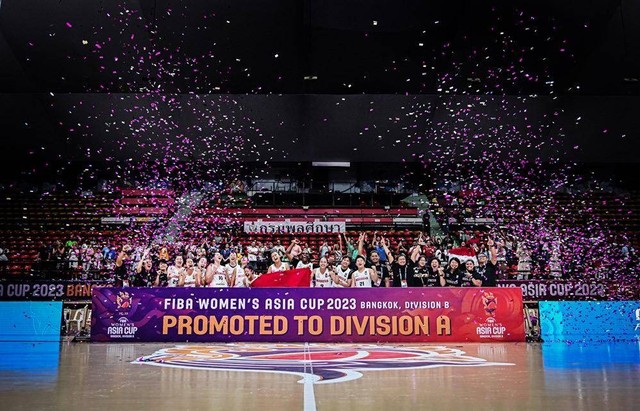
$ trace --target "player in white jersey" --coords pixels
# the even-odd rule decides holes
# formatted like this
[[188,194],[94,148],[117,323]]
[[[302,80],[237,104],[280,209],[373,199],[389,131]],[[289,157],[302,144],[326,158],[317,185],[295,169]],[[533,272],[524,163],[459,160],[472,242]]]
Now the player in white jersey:
[[213,262],[207,269],[206,276],[206,284],[210,287],[229,287],[229,280],[227,275],[227,271],[225,267],[221,265],[222,257],[221,253],[214,253]]
[[333,287],[350,287],[350,282],[352,274],[352,271],[350,267],[351,262],[351,258],[348,256],[343,256],[340,264],[334,270],[335,274],[333,277]]
[[267,273],[279,272],[289,270],[289,267],[287,263],[281,261],[281,259],[279,253],[275,251],[271,253],[271,257],[273,262],[274,263],[269,266]]
[[180,255],[175,258],[174,265],[169,266],[167,270],[167,275],[168,287],[175,287],[179,286],[180,278],[184,269],[183,264],[183,259]]
[[328,267],[328,263],[326,258],[322,257],[319,262],[319,268],[317,268],[313,271],[313,275],[311,281],[311,287],[320,287],[322,288],[327,287],[331,287],[333,281],[332,277],[331,272]]
[[196,269],[196,277],[197,283],[199,287],[205,287],[206,285],[205,275],[207,270],[208,262],[207,258],[205,257],[200,257],[197,264]]
[[372,287],[374,283],[378,281],[378,277],[377,273],[375,269],[366,268],[365,266],[366,258],[360,255],[356,257],[356,265],[357,269],[352,273],[351,287],[364,287],[368,288]]
[[197,276],[198,268],[194,266],[193,259],[189,258],[186,261],[186,268],[182,272],[180,277],[179,286],[188,288],[197,287],[199,286],[199,281],[198,283]]
[[310,257],[309,253],[302,253],[301,256],[301,260],[298,261],[295,268],[298,269],[309,268],[313,273],[314,267],[313,269],[313,264],[314,263],[310,262]]
[[248,287],[248,280],[244,272],[244,269],[238,264],[237,259],[237,254],[232,253],[229,258],[229,263],[225,266],[229,280],[229,284],[233,287]]
[[251,283],[257,278],[260,276],[249,266],[245,266],[243,270],[245,275],[247,279],[247,287],[251,287]]

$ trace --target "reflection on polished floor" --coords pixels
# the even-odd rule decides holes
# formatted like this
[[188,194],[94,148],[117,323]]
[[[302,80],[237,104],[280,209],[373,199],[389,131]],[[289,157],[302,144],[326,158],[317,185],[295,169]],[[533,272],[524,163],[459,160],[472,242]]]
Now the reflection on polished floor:
[[17,410],[50,409],[105,409],[109,410],[136,409],[313,410],[511,409],[636,409],[640,401],[640,344],[569,345],[563,344],[467,344],[440,346],[430,345],[296,344],[142,344],[0,343],[0,403],[3,409]]

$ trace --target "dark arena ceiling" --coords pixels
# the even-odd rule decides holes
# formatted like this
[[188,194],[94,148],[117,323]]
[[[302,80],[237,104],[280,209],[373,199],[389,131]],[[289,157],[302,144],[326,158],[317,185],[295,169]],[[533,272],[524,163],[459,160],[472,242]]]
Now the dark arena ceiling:
[[640,77],[640,5],[634,1],[578,0],[509,1],[349,0],[186,0],[93,1],[79,0],[3,0],[0,11],[0,91],[5,92],[102,92],[135,93],[158,89],[168,93],[281,93],[296,94],[417,93],[536,94],[635,95],[640,91],[633,79]]
[[167,154],[156,146],[188,137],[190,150],[174,147],[173,159],[195,159],[224,151],[214,142],[244,140],[238,159],[265,161],[416,161],[427,157],[481,156],[490,147],[501,147],[509,158],[515,149],[524,157],[591,162],[636,162],[638,148],[640,73],[640,3],[631,1],[505,1],[277,0],[144,0],[84,1],[2,0],[0,4],[0,121],[5,141],[3,168],[16,170],[14,163],[31,165],[54,161],[150,160]]

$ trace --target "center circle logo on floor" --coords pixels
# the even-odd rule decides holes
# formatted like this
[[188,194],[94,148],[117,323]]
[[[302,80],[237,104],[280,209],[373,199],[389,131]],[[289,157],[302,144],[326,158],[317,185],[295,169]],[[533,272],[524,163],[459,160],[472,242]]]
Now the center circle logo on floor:
[[196,345],[181,345],[160,350],[148,356],[138,358],[133,363],[159,366],[209,370],[280,373],[297,375],[303,378],[298,382],[303,384],[305,376],[311,376],[315,384],[335,383],[349,381],[361,378],[366,371],[376,371],[465,366],[505,366],[514,364],[491,362],[484,359],[465,355],[464,351],[443,346],[389,346],[353,344],[332,345],[328,344],[312,344],[305,346],[298,344],[227,344],[210,346]]

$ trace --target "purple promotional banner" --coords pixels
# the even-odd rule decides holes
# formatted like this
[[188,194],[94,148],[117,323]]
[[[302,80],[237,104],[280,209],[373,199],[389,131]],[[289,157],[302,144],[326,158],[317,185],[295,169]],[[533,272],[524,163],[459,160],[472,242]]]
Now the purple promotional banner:
[[397,288],[375,289],[268,288],[254,289],[224,288],[93,288],[91,341],[150,342],[251,342],[451,342],[524,341],[524,324],[521,288]]

